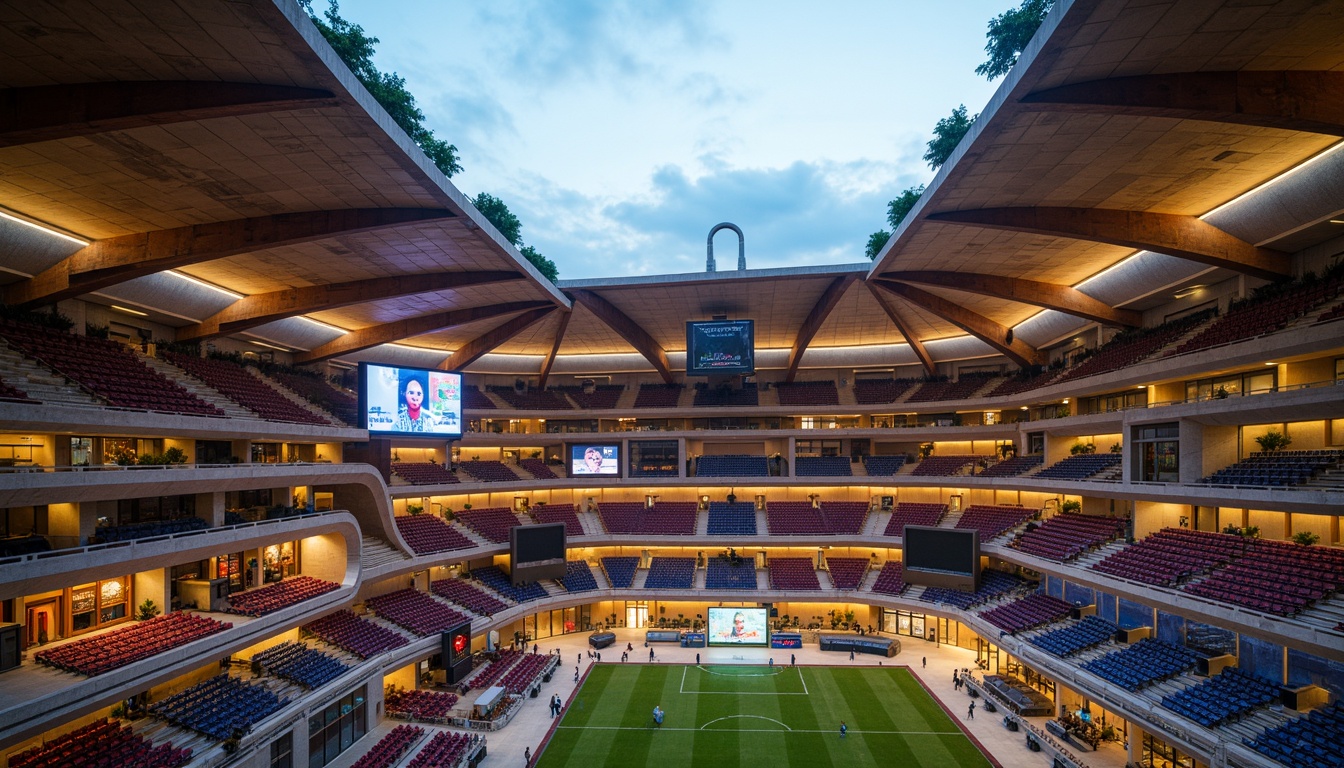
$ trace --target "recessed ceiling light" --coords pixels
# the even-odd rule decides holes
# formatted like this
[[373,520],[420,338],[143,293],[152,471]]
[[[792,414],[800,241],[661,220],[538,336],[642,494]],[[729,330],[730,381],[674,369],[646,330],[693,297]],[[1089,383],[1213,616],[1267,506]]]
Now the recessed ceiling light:
[[90,243],[81,239],[64,233],[35,222],[11,215],[3,211],[0,211],[0,218],[34,229],[83,247],[87,247]]
[[1328,223],[1339,225],[1344,225],[1344,220],[1335,219],[1331,219]]
[[1178,291],[1174,294],[1174,298],[1181,299],[1188,297],[1201,291],[1206,287],[1202,284],[1196,284]]
[[1275,362],[1266,362],[1265,365],[1268,366],[1274,366],[1278,364]]
[[1146,385],[1137,385],[1137,389],[1141,390],[1145,390],[1147,388]]
[[137,316],[148,317],[148,313],[141,311],[117,305],[110,305],[112,309]]

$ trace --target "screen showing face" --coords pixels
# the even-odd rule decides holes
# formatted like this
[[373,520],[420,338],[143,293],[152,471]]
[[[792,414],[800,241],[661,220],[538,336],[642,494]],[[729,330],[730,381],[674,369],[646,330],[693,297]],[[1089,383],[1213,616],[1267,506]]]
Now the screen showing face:
[[613,445],[573,445],[571,449],[571,476],[619,476],[619,446]]
[[714,645],[768,645],[767,609],[756,608],[708,607],[708,624],[709,644]]
[[365,426],[372,433],[460,436],[462,432],[462,406],[461,375],[457,373],[425,369],[362,364],[362,397]]
[[750,320],[737,321],[687,322],[687,374],[694,375],[737,374],[754,372],[754,322]]

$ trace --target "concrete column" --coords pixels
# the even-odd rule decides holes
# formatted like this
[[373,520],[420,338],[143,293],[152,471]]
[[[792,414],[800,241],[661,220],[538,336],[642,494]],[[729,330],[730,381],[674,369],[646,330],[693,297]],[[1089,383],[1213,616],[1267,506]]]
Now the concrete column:
[[209,526],[216,527],[225,525],[226,496],[225,492],[208,492],[196,494],[195,504],[196,508],[196,517],[206,521]]
[[1140,763],[1142,750],[1142,741],[1144,733],[1133,721],[1128,721],[1127,764],[1137,765]]

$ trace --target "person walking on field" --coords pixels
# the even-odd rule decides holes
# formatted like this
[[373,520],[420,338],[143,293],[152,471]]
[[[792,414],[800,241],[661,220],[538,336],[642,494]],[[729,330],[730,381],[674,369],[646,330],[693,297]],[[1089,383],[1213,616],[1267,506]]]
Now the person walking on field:
[[840,736],[843,740],[847,733],[847,726],[846,722],[842,720],[840,726]]

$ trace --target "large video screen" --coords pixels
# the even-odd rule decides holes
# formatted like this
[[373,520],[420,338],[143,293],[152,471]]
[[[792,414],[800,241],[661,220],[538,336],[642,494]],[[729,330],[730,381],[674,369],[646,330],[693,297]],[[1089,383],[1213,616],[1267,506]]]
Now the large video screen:
[[547,579],[560,579],[566,575],[566,529],[564,523],[549,523],[545,524],[516,526],[510,529],[510,553],[512,566],[511,579],[515,586]]
[[903,530],[904,581],[909,584],[973,591],[978,588],[980,579],[979,564],[980,559],[978,531],[907,525]]
[[764,646],[768,644],[768,610],[763,608],[727,607],[708,607],[708,623],[709,645]]
[[730,321],[687,322],[687,375],[745,374],[754,372],[754,321],[750,320]]
[[570,446],[571,459],[570,476],[599,476],[618,477],[620,473],[620,454],[619,445],[611,444],[579,444]]
[[396,435],[414,435],[456,437],[462,435],[462,376],[458,373],[427,369],[360,363],[360,426],[372,433]]

